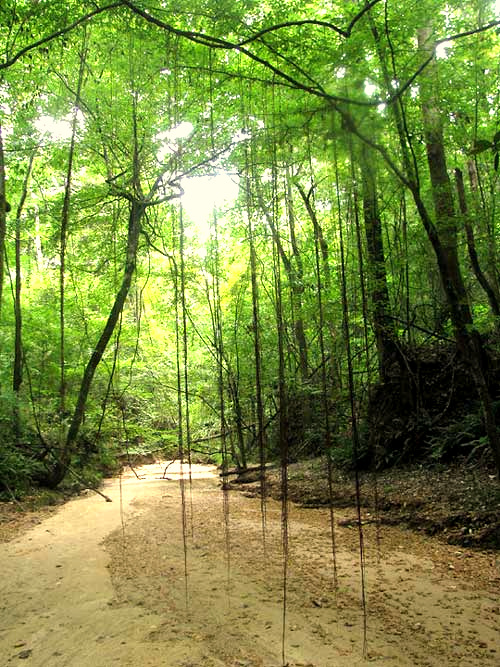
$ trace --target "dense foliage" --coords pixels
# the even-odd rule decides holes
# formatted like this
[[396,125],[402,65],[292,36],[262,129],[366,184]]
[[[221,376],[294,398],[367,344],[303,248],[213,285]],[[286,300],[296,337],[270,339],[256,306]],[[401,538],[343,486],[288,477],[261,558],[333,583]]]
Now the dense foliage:
[[334,463],[350,461],[377,466],[423,456],[485,455],[500,470],[500,436],[498,432],[500,292],[498,264],[498,206],[500,6],[493,0],[397,2],[262,2],[118,0],[110,3],[4,0],[0,8],[0,492],[19,493],[33,480],[54,486],[69,472],[110,467],[123,455],[156,450],[185,457],[201,456],[241,466],[280,455],[285,460],[326,453]]

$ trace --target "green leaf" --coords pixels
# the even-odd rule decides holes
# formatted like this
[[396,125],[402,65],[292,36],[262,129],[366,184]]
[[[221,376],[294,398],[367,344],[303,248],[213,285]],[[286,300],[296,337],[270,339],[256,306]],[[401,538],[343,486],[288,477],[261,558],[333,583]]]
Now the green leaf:
[[494,168],[497,173],[499,166],[499,153],[497,152],[495,153],[494,162]]
[[494,135],[493,139],[493,143],[495,146],[496,147],[500,145],[500,131],[499,131]]

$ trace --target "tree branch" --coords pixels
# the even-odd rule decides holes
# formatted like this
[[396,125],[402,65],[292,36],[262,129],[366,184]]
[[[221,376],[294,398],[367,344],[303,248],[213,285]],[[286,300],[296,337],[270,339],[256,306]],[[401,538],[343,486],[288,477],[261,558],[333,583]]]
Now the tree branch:
[[[61,29],[23,48],[11,58],[0,64],[0,71],[8,68],[27,53],[65,34],[103,12],[125,6],[133,13],[159,28],[177,36],[211,48],[237,50],[273,73],[292,87],[334,103],[340,103],[364,107],[375,107],[381,104],[391,105],[401,97],[429,64],[435,56],[429,57],[401,87],[386,99],[363,100],[343,97],[329,94],[315,81],[313,87],[301,82],[260,56],[245,48],[245,46],[260,39],[265,35],[289,27],[307,25],[327,27],[346,39],[350,37],[355,26],[365,14],[381,1],[373,0],[365,5],[353,18],[345,30],[327,21],[312,19],[285,22],[268,27],[245,39],[235,42],[199,32],[180,29],[155,17],[128,0],[120,0],[103,7],[99,7]],[[500,20],[495,20],[483,26],[436,40],[436,45],[484,32],[500,25]],[[310,76],[306,75],[310,82],[314,81]],[[300,73],[305,74],[300,68]]]
[[15,55],[4,62],[0,64],[0,71],[1,71],[10,67],[14,64],[23,56],[35,49],[69,32],[80,25],[88,21],[95,16],[109,10],[120,7],[125,3],[121,0],[120,1],[101,7],[99,7],[59,30],[52,33],[47,36],[42,38],[18,51]]
[[261,30],[250,37],[238,43],[239,48],[259,39],[265,35],[289,27],[300,27],[305,25],[309,25],[326,28],[335,32],[339,35],[345,38],[350,37],[353,29],[356,24],[372,7],[380,2],[380,0],[372,0],[372,2],[368,3],[362,10],[355,15],[345,30],[328,21],[312,19],[307,19],[285,22],[268,27]]
[[495,20],[483,26],[456,34],[450,36],[435,40],[435,44],[438,45],[450,41],[454,41],[461,38],[481,33],[491,29],[495,27],[500,26],[500,20]]

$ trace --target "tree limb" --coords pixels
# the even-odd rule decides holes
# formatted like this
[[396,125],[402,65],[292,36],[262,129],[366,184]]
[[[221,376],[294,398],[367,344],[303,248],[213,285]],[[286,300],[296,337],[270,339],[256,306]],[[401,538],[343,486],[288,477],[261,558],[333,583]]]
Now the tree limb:
[[120,1],[101,7],[99,7],[76,20],[70,24],[46,36],[23,48],[12,57],[0,64],[0,71],[7,69],[17,62],[22,57],[31,51],[43,45],[48,43],[61,36],[70,32],[75,28],[88,21],[95,16],[100,14],[106,11],[120,7],[125,3],[121,0]]

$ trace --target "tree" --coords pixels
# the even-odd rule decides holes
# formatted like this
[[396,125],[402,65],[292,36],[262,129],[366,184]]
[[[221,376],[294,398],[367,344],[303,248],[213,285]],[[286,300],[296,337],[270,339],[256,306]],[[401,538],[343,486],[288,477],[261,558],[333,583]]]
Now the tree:
[[[500,452],[493,405],[496,395],[487,370],[488,352],[479,333],[491,330],[498,305],[495,238],[497,131],[492,96],[498,82],[483,64],[499,50],[492,33],[499,23],[490,1],[452,11],[437,0],[400,7],[377,0],[359,6],[282,3],[168,3],[161,6],[124,0],[105,4],[53,3],[40,20],[30,3],[3,3],[0,34],[6,46],[0,64],[2,104],[0,112],[0,246],[12,252],[5,199],[20,202],[29,158],[15,137],[23,123],[35,135],[42,121],[59,132],[46,129],[26,195],[29,247],[16,246],[18,274],[31,288],[11,299],[16,311],[11,323],[6,289],[1,294],[5,349],[0,368],[1,378],[13,376],[8,353],[15,350],[15,375],[19,379],[21,318],[31,383],[17,383],[20,402],[30,406],[42,441],[37,454],[51,466],[50,451],[59,461],[49,475],[55,484],[79,445],[85,411],[100,423],[114,400],[123,415],[135,415],[124,407],[134,374],[171,387],[176,354],[169,342],[175,334],[167,315],[156,305],[172,250],[165,229],[172,211],[164,203],[182,196],[182,180],[223,170],[238,176],[242,194],[230,213],[217,214],[217,241],[211,240],[212,264],[200,261],[203,243],[186,227],[185,337],[189,337],[189,371],[183,389],[207,399],[195,412],[194,425],[202,439],[217,411],[222,436],[238,433],[234,456],[245,460],[244,428],[256,423],[261,465],[265,458],[264,432],[285,419],[332,411],[332,397],[350,384],[350,395],[371,378],[371,349],[377,349],[381,379],[409,372],[401,340],[424,342],[423,332],[446,338],[452,334],[474,377],[494,458],[500,469]],[[466,276],[460,234],[464,223],[471,263],[484,294]],[[481,217],[477,230],[468,223],[466,186],[458,174],[470,172],[470,208]],[[280,433],[300,434],[300,448],[315,428],[313,418],[303,431],[281,422]],[[461,208],[458,212],[449,170],[454,156]],[[58,402],[62,445],[53,447],[54,418]],[[145,311],[156,327],[148,342],[140,323]],[[329,415],[313,436],[324,445],[324,431],[334,431]],[[59,326],[51,303],[59,276]],[[161,360],[154,355],[155,338],[168,348]],[[342,322],[349,321],[350,352],[342,338]],[[299,387],[297,409],[283,405]],[[435,289],[433,274],[440,275],[442,289]],[[173,291],[166,283],[164,307]],[[148,403],[128,395],[131,405]],[[184,128],[191,138],[174,138]],[[365,234],[359,235],[360,209]],[[211,271],[209,290],[201,289]],[[57,364],[52,350],[61,350]]]

